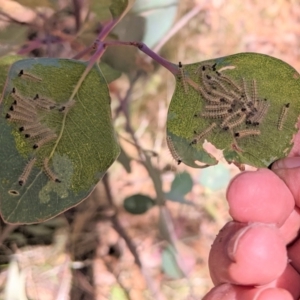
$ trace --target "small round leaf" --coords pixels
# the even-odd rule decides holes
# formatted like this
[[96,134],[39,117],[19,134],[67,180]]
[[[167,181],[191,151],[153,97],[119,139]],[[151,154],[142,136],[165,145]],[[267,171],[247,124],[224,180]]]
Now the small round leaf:
[[294,68],[280,60],[266,55],[253,53],[242,53],[183,66],[179,64],[176,80],[176,88],[169,107],[167,125],[167,142],[173,157],[178,163],[182,162],[192,167],[199,168],[217,164],[217,160],[204,149],[203,144],[205,139],[223,151],[224,158],[230,163],[234,163],[242,169],[244,163],[257,167],[267,167],[274,161],[287,155],[293,144],[293,138],[297,130],[297,123],[300,112],[300,76]]
[[155,201],[151,198],[145,195],[140,194],[136,194],[129,197],[128,197],[124,200],[124,204],[123,204],[126,211],[132,214],[143,214],[155,205]]

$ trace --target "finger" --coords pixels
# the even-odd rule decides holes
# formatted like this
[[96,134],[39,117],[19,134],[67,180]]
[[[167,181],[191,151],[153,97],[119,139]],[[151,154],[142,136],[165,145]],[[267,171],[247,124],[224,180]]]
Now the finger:
[[[293,141],[294,143],[292,148],[289,154],[289,156],[300,156],[300,131],[299,129],[297,133],[294,137]],[[298,128],[300,128],[300,119],[297,125]]]
[[[281,178],[289,189],[294,197],[295,203],[299,208],[300,206],[300,183],[299,185],[300,179],[300,167],[297,167],[293,168],[282,168],[276,169],[278,168],[273,169],[277,176]],[[288,160],[286,159],[285,158],[281,164],[286,164],[284,163]]]
[[233,219],[237,221],[246,223],[250,222],[273,223],[280,227],[291,213],[295,204],[292,193],[289,190],[283,181],[270,170],[266,169],[260,169],[255,172],[244,172],[235,177],[231,182],[228,188],[227,194],[227,198],[229,205],[229,212]]
[[269,284],[264,287],[273,288],[279,288],[287,290],[293,297],[293,299],[299,299],[300,293],[300,276],[299,274],[292,265],[288,264],[286,268],[282,274],[279,277]]
[[299,272],[300,272],[300,254],[299,256],[300,250],[300,240],[298,239],[297,241],[293,243],[289,248],[288,246],[288,256],[290,260],[291,265]]
[[278,228],[274,226],[265,224],[254,224],[248,225],[236,222],[229,222],[219,233],[212,246],[209,257],[209,267],[212,280],[215,285],[228,282],[229,283],[245,285],[261,285],[269,283],[279,277],[285,269],[287,264],[287,254],[284,240],[282,238]]
[[279,288],[265,288],[245,287],[237,286],[229,284],[223,284],[213,288],[202,300],[271,300],[269,299],[276,300],[292,300],[294,299],[290,293],[286,290]]
[[279,229],[280,232],[286,244],[286,245],[292,242],[298,235],[299,230],[300,226],[300,209],[297,207],[296,206],[290,215],[284,223]]

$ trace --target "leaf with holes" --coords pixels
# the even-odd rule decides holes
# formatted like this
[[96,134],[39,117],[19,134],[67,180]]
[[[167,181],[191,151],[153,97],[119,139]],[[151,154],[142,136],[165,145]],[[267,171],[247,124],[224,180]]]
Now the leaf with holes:
[[274,161],[287,155],[293,144],[293,139],[297,129],[297,123],[300,112],[300,76],[295,69],[283,61],[266,55],[253,53],[242,53],[183,66],[179,64],[176,79],[176,88],[169,107],[167,125],[167,142],[172,155],[178,163],[182,162],[189,166],[197,168],[207,167],[218,163],[217,159],[205,150],[205,139],[219,149],[223,150],[224,157],[230,163],[235,163],[241,170],[247,164],[257,167],[267,167]]
[[88,196],[119,154],[119,148],[111,121],[110,98],[106,82],[99,68],[95,66],[79,86],[78,82],[86,67],[86,63],[64,59],[56,59],[41,58],[21,60],[11,66],[0,104],[0,164],[0,206],[3,219],[10,223],[34,223],[44,221],[76,205]]

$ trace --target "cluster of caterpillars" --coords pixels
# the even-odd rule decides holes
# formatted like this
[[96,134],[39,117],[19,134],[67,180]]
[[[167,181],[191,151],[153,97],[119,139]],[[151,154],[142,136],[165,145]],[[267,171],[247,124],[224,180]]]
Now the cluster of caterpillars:
[[[196,71],[201,83],[197,84],[185,75],[181,62],[179,66],[180,75],[185,93],[188,91],[186,86],[190,85],[200,93],[205,102],[204,109],[194,116],[212,120],[212,123],[206,128],[200,132],[194,132],[195,135],[190,144],[196,144],[201,141],[215,130],[218,129],[231,132],[234,140],[253,136],[257,136],[261,134],[260,127],[266,116],[270,107],[270,102],[266,99],[262,99],[258,97],[257,81],[253,78],[249,86],[243,77],[240,82],[236,82],[227,76],[216,70],[216,64],[212,65],[204,65],[199,67]],[[282,130],[290,107],[289,103],[283,105],[282,110],[278,119],[277,129]]]
[[[39,112],[46,111],[57,110],[64,113],[68,112],[70,108],[74,106],[76,100],[71,100],[63,104],[58,104],[50,98],[43,97],[38,94],[31,98],[25,97],[19,93],[14,86],[10,94],[13,99],[13,101],[9,109],[6,114],[6,119],[10,122],[17,124],[19,130],[26,140],[26,141],[32,145],[33,150],[38,150],[43,146],[57,139],[57,134],[47,126],[45,126],[39,116]],[[37,160],[36,156],[33,156],[28,162],[18,180],[19,185],[23,186],[26,182],[31,172],[34,165],[36,164]],[[59,179],[49,167],[49,158],[45,158],[43,161],[43,171],[51,181],[57,182],[61,182]],[[21,70],[18,75],[20,78],[36,82],[41,82],[42,79],[34,75]]]

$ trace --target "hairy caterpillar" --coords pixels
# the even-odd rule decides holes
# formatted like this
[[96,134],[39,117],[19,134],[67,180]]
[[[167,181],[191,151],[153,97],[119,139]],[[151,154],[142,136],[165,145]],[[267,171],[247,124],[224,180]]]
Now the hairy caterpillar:
[[42,79],[36,76],[24,71],[25,70],[20,70],[19,74],[18,75],[19,77],[27,79],[30,79],[37,82],[41,82],[42,80]]
[[281,131],[283,129],[283,125],[287,117],[287,115],[290,105],[290,103],[285,104],[282,108],[282,110],[279,117],[278,122],[277,128]]
[[195,144],[197,143],[211,132],[217,125],[216,123],[212,123],[209,127],[203,130],[202,132],[198,133],[190,144],[190,145]]
[[37,95],[32,99],[34,100],[34,104],[38,109],[45,110],[50,110],[55,108],[56,106],[56,102],[48,98],[42,97],[39,96],[39,94],[35,94]]
[[26,138],[35,138],[39,136],[41,136],[51,131],[51,129],[46,127],[40,126],[41,127],[36,127],[36,128],[25,131],[24,132]]
[[70,100],[64,104],[59,107],[61,108],[57,109],[61,112],[67,113],[76,103],[77,102],[73,99]]
[[57,135],[54,133],[48,132],[50,133],[44,136],[42,136],[42,138],[33,145],[33,149],[36,149],[49,142],[52,141],[52,140],[57,138]]
[[185,93],[188,93],[188,85],[186,81],[186,78],[182,63],[180,61],[179,63],[179,67],[178,65],[179,69],[181,78]]
[[19,185],[22,186],[26,183],[27,180],[36,161],[36,158],[32,158],[26,165],[24,169],[22,174],[21,175],[18,180]]
[[246,120],[246,115],[244,114],[242,114],[239,118],[233,121],[226,124],[227,125],[222,128],[225,130],[231,129],[240,125]]
[[243,137],[259,135],[261,134],[260,130],[256,129],[244,129],[246,130],[242,130],[235,132],[234,136],[237,138],[243,138]]
[[35,118],[36,116],[36,111],[33,109],[28,109],[28,108],[17,105],[13,105],[10,107],[10,111],[12,111],[16,113],[18,113],[29,116]]
[[207,111],[205,111],[200,115],[204,118],[210,118],[215,119],[227,117],[230,113],[231,112],[227,109],[222,109],[224,110]]
[[166,139],[168,147],[170,151],[172,156],[176,161],[178,165],[182,162],[182,159],[176,151],[170,136],[167,136],[167,139]]
[[19,126],[19,131],[21,132],[26,131],[31,129],[33,130],[38,128],[42,126],[42,124],[38,122],[36,123],[26,123],[20,127]]
[[56,182],[60,183],[61,181],[54,172],[50,169],[48,163],[49,165],[49,160],[50,159],[46,158],[45,157],[43,165],[44,169],[44,171],[49,179],[54,182]]
[[20,123],[27,122],[25,123],[30,123],[35,122],[35,119],[34,119],[30,116],[24,114],[18,113],[11,111],[6,114],[6,119],[8,119],[13,122]]
[[11,95],[15,101],[13,104],[19,105],[20,104],[26,105],[32,107],[30,108],[35,109],[35,107],[33,103],[28,99],[26,99],[17,92],[15,88],[13,88],[11,94]]

